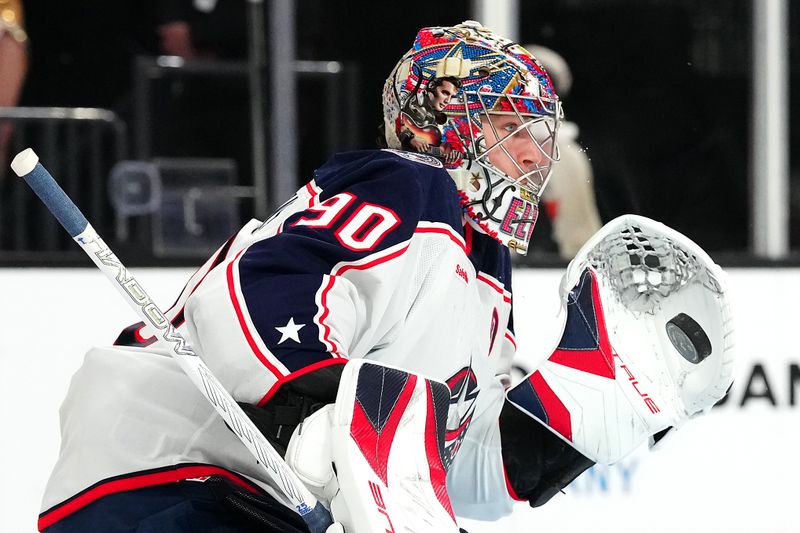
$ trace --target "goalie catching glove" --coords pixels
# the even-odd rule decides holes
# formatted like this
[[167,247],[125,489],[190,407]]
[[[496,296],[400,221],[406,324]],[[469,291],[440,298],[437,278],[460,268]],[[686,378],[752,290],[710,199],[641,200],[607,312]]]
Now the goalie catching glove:
[[459,533],[445,485],[446,472],[443,461],[444,435],[450,391],[444,383],[370,361],[353,359],[345,366],[335,404],[328,405],[312,414],[296,429],[288,446],[286,460],[316,497],[329,505],[335,522],[328,532],[364,533],[378,531],[407,531],[416,532],[437,531]]
[[[507,393],[508,402],[501,418],[504,458],[512,487],[533,505],[541,505],[594,462],[609,464],[617,462],[648,439],[651,448],[690,418],[707,412],[725,395],[733,379],[733,331],[724,273],[694,242],[662,224],[643,217],[627,215],[608,223],[585,245],[570,264],[561,284],[565,323],[561,340],[549,358]],[[530,461],[530,443],[520,435],[537,436],[544,444],[544,457]],[[549,430],[550,435],[541,435],[541,427]]]

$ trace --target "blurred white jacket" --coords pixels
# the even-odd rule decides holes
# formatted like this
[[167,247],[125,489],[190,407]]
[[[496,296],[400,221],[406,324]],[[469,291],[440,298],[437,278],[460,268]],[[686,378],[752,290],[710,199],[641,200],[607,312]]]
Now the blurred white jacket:
[[552,222],[554,241],[558,244],[560,257],[571,260],[584,243],[601,228],[601,223],[593,188],[593,173],[590,161],[583,148],[577,140],[579,129],[575,123],[564,121],[561,126],[558,140],[561,157],[560,161],[554,165],[551,178],[543,195],[543,203]]

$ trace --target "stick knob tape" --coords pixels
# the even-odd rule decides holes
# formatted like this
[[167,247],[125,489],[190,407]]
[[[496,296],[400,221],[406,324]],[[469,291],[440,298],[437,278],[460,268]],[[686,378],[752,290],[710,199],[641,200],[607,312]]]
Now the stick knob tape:
[[39,162],[39,158],[30,147],[17,154],[11,164],[11,168],[18,176],[23,178],[66,230],[73,238],[82,233],[88,227],[88,221],[78,208],[55,181],[48,171]]

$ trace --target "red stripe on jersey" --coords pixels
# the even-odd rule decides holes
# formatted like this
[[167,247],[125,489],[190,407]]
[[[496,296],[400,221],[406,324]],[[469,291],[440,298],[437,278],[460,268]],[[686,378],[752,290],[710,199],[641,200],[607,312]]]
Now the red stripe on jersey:
[[464,433],[472,422],[472,414],[463,420],[457,428],[451,429],[446,431],[445,435],[446,441],[450,442],[454,440]]
[[511,299],[510,294],[507,293],[498,281],[482,273],[478,273],[476,276],[477,279],[483,282],[500,294],[503,295],[503,298],[506,303],[511,303]]
[[125,474],[125,476],[103,480],[68,500],[42,513],[39,517],[37,526],[40,531],[51,526],[58,521],[70,515],[91,503],[105,496],[116,493],[206,476],[219,475],[231,482],[255,494],[263,494],[262,490],[237,474],[222,468],[211,465],[194,465],[182,467],[178,466],[154,472]]
[[[323,330],[323,340],[331,345],[331,350],[336,356],[341,357],[336,346],[330,338],[331,329],[325,322],[330,313],[330,310],[327,304],[327,297],[335,282],[335,276],[342,275],[350,270],[366,270],[377,266],[402,256],[408,250],[409,246],[408,244],[401,248],[367,262],[360,264],[346,264],[332,271],[330,280],[322,292],[320,300],[323,308],[323,312],[319,319],[319,323]],[[446,235],[463,250],[464,244],[457,233],[450,228],[428,227],[418,227],[414,233],[437,233]]]
[[258,401],[257,406],[262,407],[270,400],[282,385],[301,376],[321,368],[337,364],[346,364],[349,360],[345,358],[329,358],[309,365],[287,375],[280,377],[270,388],[261,400]]
[[375,259],[369,262],[361,264],[348,264],[338,268],[333,271],[332,276],[341,275],[349,270],[366,270],[387,262],[400,256],[406,252],[408,248],[408,244],[404,247],[389,254]]
[[[409,246],[407,243],[405,246],[387,254],[361,264],[346,264],[337,268],[332,271],[328,282],[322,291],[320,298],[320,304],[323,310],[318,322],[323,331],[323,341],[327,343],[330,350],[337,357],[342,357],[337,346],[330,338],[331,330],[326,321],[330,314],[330,309],[327,302],[328,295],[335,282],[335,277],[343,274],[351,270],[366,270],[378,266],[401,256],[408,250]],[[464,251],[465,246],[459,235],[451,228],[447,227],[432,227],[417,227],[414,233],[436,233],[445,235],[460,248]]]
[[[371,261],[361,264],[348,264],[333,270],[332,275],[341,275],[349,270],[365,270],[382,264],[398,257],[405,253],[408,249],[409,245],[407,245],[402,248],[383,256],[377,258]],[[414,234],[435,233],[445,235],[460,248],[464,251],[465,245],[458,233],[448,227],[417,227]]]
[[343,357],[338,346],[331,338],[331,327],[325,322],[330,314],[330,308],[328,304],[328,295],[335,283],[336,277],[350,270],[366,270],[387,262],[400,256],[408,249],[408,244],[404,247],[386,255],[378,257],[371,261],[361,264],[346,264],[334,270],[329,277],[327,282],[320,295],[320,305],[322,309],[322,313],[318,320],[318,324],[322,329],[322,339],[334,357]]
[[434,401],[430,382],[426,380],[426,399],[427,405],[426,422],[426,426],[424,438],[425,449],[429,470],[431,484],[435,495],[440,503],[455,522],[455,517],[447,491],[446,484],[446,473],[439,450],[438,434],[436,423],[436,414],[434,410]]
[[509,333],[511,332],[506,332],[505,337],[513,346],[515,351],[517,350],[517,346],[514,337]]
[[336,277],[334,276],[329,276],[328,282],[320,296],[320,304],[323,308],[323,312],[319,319],[318,323],[323,329],[323,341],[327,343],[329,349],[334,357],[342,357],[337,346],[330,337],[331,333],[331,329],[325,321],[330,313],[330,309],[327,302],[328,294],[333,287]]
[[436,233],[443,234],[449,237],[451,241],[468,254],[467,247],[465,243],[461,238],[461,236],[449,227],[445,228],[435,227],[417,227],[414,233]]
[[528,378],[537,395],[541,401],[544,410],[547,416],[547,424],[569,441],[572,442],[571,423],[570,413],[558,397],[549,386],[539,371],[536,371]]
[[308,204],[308,208],[312,206],[314,202],[314,200],[318,193],[317,192],[314,188],[311,181],[305,185],[306,190],[309,192],[310,196]]
[[266,357],[259,348],[245,321],[241,305],[236,294],[233,271],[234,265],[237,264],[242,254],[246,250],[242,250],[237,255],[235,259],[229,263],[226,271],[228,288],[231,300],[242,331],[251,349],[261,363],[277,377],[279,377],[283,375]]

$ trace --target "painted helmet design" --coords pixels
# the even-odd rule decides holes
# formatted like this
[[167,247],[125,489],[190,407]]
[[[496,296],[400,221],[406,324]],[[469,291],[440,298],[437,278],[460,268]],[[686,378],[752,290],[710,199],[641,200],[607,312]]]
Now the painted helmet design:
[[[538,212],[539,199],[548,181],[552,165],[558,158],[556,138],[562,115],[561,106],[548,75],[533,56],[519,45],[497,35],[472,20],[453,27],[433,27],[420,30],[410,51],[401,58],[386,81],[383,93],[385,137],[390,148],[425,153],[438,158],[450,172],[460,192],[463,207],[473,225],[522,255],[526,253]],[[519,141],[523,135],[534,155],[522,162],[512,153],[511,146]]]
[[532,373],[507,393],[508,400],[593,461],[608,464],[618,461],[649,439],[650,447],[694,416],[708,412],[726,393],[733,380],[734,349],[732,320],[724,273],[701,248],[680,233],[644,217],[626,215],[609,222],[580,250],[561,282],[563,304],[566,309],[563,336],[551,356]]

